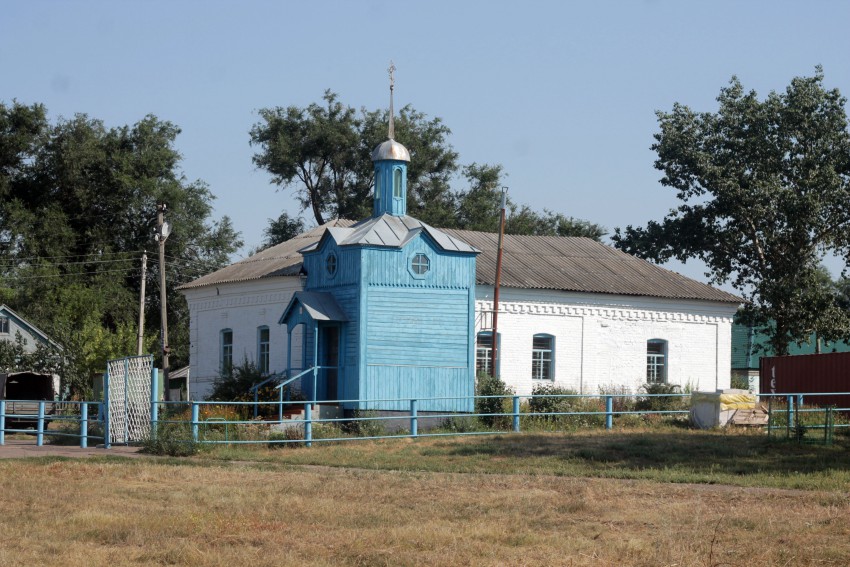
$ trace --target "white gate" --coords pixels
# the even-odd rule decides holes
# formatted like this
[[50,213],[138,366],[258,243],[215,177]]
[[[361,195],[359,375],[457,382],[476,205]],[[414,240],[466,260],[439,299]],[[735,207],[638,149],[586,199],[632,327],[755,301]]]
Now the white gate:
[[151,398],[154,368],[152,355],[143,355],[107,361],[106,383],[108,443],[125,444],[144,440],[149,436],[151,425]]

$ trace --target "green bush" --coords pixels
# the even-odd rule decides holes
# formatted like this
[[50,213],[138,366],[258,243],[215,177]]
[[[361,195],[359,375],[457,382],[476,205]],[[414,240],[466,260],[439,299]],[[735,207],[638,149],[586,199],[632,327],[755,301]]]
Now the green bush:
[[631,389],[625,386],[608,386],[606,387],[600,386],[599,391],[600,397],[612,396],[612,412],[626,412],[635,411],[636,400],[632,393]]
[[[497,396],[497,397],[475,398],[475,410],[477,414],[511,413],[512,409],[512,398],[514,391],[510,388],[499,378],[481,372],[476,379],[476,396]],[[510,422],[510,416],[488,415],[480,415],[479,419],[485,426],[493,428],[506,428]]]
[[639,393],[647,394],[647,396],[641,396],[637,398],[635,405],[635,411],[675,411],[688,409],[689,405],[689,400],[681,395],[681,390],[679,386],[674,384],[658,383],[648,383],[641,386]]
[[474,432],[479,429],[479,423],[473,416],[454,416],[443,419],[438,428],[439,431],[449,433],[465,433]]
[[351,421],[341,422],[341,430],[347,434],[358,437],[376,437],[385,436],[387,433],[384,420],[376,419],[369,419],[378,417],[377,412],[366,410],[354,410]]
[[193,440],[191,426],[190,424],[178,423],[163,423],[156,426],[156,432],[147,438],[143,443],[142,452],[155,455],[164,455],[181,457],[195,455],[198,451],[198,444]]
[[[558,387],[553,384],[534,384],[532,391],[532,396],[528,402],[528,409],[529,413],[547,414],[548,413],[565,413],[582,410],[575,409],[582,405],[583,398],[559,397],[555,396],[574,396],[578,394],[575,390]],[[547,416],[540,416],[552,420],[562,416],[545,415]]]

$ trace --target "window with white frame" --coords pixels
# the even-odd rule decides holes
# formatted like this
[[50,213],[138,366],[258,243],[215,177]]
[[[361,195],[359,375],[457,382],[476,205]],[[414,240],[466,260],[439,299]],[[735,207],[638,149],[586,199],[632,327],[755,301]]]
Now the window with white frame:
[[257,364],[259,372],[264,375],[269,373],[270,351],[270,339],[269,328],[266,326],[262,326],[258,328],[258,347]]
[[430,260],[426,254],[422,253],[416,253],[413,257],[411,261],[411,268],[412,272],[416,275],[423,275],[427,273],[430,269]]
[[546,334],[537,334],[533,336],[532,359],[532,378],[538,380],[553,380],[554,343],[554,336]]
[[220,333],[220,372],[223,374],[229,374],[232,369],[233,361],[233,333],[231,329],[223,329]]
[[[483,374],[492,375],[491,371],[492,367],[492,347],[493,345],[492,332],[484,331],[478,333],[476,340],[476,374]],[[499,353],[497,349],[496,369],[498,372],[499,364]],[[500,346],[500,337],[497,333],[497,348]]]
[[8,317],[2,316],[4,317],[0,317],[0,334],[10,334],[10,323]]
[[647,383],[666,383],[667,379],[667,341],[660,339],[650,339],[647,343]]

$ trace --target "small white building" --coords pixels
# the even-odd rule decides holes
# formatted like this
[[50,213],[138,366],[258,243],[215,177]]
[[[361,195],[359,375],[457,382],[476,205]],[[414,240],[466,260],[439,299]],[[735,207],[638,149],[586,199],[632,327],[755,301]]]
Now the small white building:
[[[519,395],[529,395],[536,384],[551,384],[590,395],[619,388],[634,392],[645,382],[666,382],[697,391],[730,388],[732,318],[742,299],[586,238],[505,235],[498,322],[498,373]],[[267,374],[287,370],[287,329],[277,323],[295,292],[303,289],[301,250],[317,242],[328,228],[352,226],[352,221],[336,220],[180,287],[190,308],[191,396],[203,400],[222,369],[249,359]],[[477,370],[488,371],[492,337],[493,285],[495,277],[497,234],[444,229],[445,233],[480,250],[476,260],[475,348]],[[300,368],[303,354],[298,335],[293,337],[291,368]]]

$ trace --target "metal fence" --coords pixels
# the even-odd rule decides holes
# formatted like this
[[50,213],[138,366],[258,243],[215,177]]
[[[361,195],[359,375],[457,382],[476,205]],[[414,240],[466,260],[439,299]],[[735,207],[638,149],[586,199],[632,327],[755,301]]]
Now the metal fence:
[[[277,445],[360,440],[475,435],[529,431],[559,431],[580,428],[612,429],[616,426],[640,425],[670,418],[684,424],[690,412],[690,394],[621,394],[602,395],[554,394],[523,396],[478,396],[462,398],[379,399],[364,401],[372,406],[406,404],[408,411],[354,411],[342,416],[322,417],[312,402],[296,401],[219,402],[215,401],[171,402],[151,401],[151,435],[167,434],[173,439],[202,444],[258,444]],[[110,446],[104,435],[103,403],[98,402],[0,401],[0,445],[4,444],[6,434],[34,435],[39,446],[46,440],[77,439],[84,449],[92,440]],[[760,396],[760,405],[768,410],[770,418],[764,429],[769,436],[831,443],[833,430],[850,427],[850,392],[801,394],[769,394]],[[471,413],[423,412],[419,408],[439,400],[471,400],[477,410]],[[834,396],[847,401],[839,407],[818,407],[805,404],[805,397]],[[6,406],[11,403],[31,404],[32,413],[9,413]],[[332,404],[360,405],[364,400],[338,400]],[[33,430],[20,427],[22,423],[32,424]]]
[[[406,403],[409,408],[406,412],[356,411],[341,417],[317,417],[313,402],[293,401],[243,402],[157,402],[153,411],[152,432],[168,427],[186,439],[201,444],[282,444],[349,441],[355,440],[477,435],[530,430],[551,431],[591,427],[610,430],[619,425],[650,423],[655,419],[676,418],[683,423],[690,412],[690,394],[627,394],[593,395],[564,394],[560,395],[504,396],[472,396],[476,413],[420,412],[419,408],[428,402],[444,400],[470,400],[465,398],[376,399],[364,401],[372,406]],[[816,408],[803,405],[806,394],[773,394],[760,396],[760,404],[770,409],[771,416],[765,429],[772,437],[777,435],[780,412],[788,423],[803,423],[803,415],[809,431],[829,431],[850,426],[850,393],[830,393],[846,400],[845,407]],[[332,403],[357,405],[365,400],[339,400]],[[250,417],[258,414],[270,416],[266,418]],[[822,416],[825,421],[821,423],[816,416]]]
[[[37,445],[42,446],[46,437],[50,439],[78,439],[80,448],[88,448],[90,440],[104,442],[103,430],[104,426],[103,411],[103,404],[99,402],[79,401],[70,401],[58,402],[44,401],[0,400],[0,445],[4,445],[6,434],[22,434],[35,436]],[[47,427],[52,423],[59,425],[51,430]],[[25,424],[33,428],[23,427]]]

